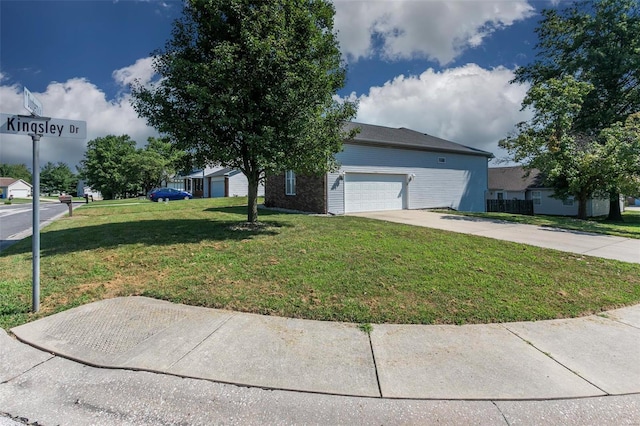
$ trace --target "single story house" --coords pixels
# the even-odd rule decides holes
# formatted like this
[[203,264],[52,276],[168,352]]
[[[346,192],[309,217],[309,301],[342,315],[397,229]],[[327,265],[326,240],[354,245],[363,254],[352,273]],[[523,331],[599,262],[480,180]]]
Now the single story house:
[[[514,166],[510,167],[503,167],[489,168],[487,200],[533,200],[533,213],[544,215],[577,216],[578,210],[578,201],[571,197],[564,200],[553,197],[554,189],[545,186],[543,176],[538,169],[525,170],[522,166]],[[609,198],[593,198],[587,201],[587,216],[591,217],[608,215],[609,209]]]
[[[248,181],[245,175],[240,170],[228,168],[222,168],[206,175],[206,179],[205,188],[210,188],[207,193],[208,197],[223,197],[248,196]],[[264,184],[260,183],[258,187],[258,196],[264,196]]]
[[335,155],[340,169],[318,176],[303,176],[291,171],[275,176],[269,176],[266,181],[265,206],[328,214],[340,214],[370,211],[433,208],[451,208],[456,210],[480,212],[486,211],[484,195],[487,189],[488,160],[494,156],[490,153],[405,128],[394,128],[350,122],[345,124],[345,131],[358,127],[361,131],[352,139],[344,141],[343,150]]
[[0,199],[8,199],[12,196],[14,198],[29,198],[32,194],[32,185],[28,183],[21,179],[16,179],[9,177],[0,177]]
[[77,184],[77,189],[76,187],[78,197],[83,197],[86,195],[91,198],[95,200],[102,200],[102,195],[100,191],[96,191],[83,180],[79,180]]
[[[192,193],[194,197],[199,198],[229,197],[242,196],[248,196],[248,182],[246,177],[240,170],[216,166],[214,167],[207,167],[203,170],[197,170],[188,175],[177,177],[173,180],[169,186],[179,189],[188,191]],[[258,188],[258,196],[264,196],[264,185],[262,182]]]

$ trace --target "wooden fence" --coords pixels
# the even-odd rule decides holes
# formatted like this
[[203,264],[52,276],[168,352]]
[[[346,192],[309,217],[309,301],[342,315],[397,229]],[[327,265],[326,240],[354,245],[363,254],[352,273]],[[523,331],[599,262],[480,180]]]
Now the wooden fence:
[[518,214],[529,215],[534,215],[533,204],[533,200],[487,200],[487,212],[498,212]]

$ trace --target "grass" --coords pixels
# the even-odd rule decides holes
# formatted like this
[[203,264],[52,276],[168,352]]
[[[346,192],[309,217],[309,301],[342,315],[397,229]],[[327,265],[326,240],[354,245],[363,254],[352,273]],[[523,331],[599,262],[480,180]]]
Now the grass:
[[636,210],[628,210],[622,213],[623,217],[623,222],[613,222],[607,221],[604,217],[582,220],[572,217],[539,215],[533,216],[521,215],[506,213],[478,213],[437,210],[444,213],[486,218],[536,225],[546,227],[550,227],[611,235],[632,238],[640,239],[640,211]]
[[574,317],[640,302],[640,265],[589,257],[467,235],[353,217],[329,217],[260,211],[261,226],[246,226],[246,199],[232,198],[153,203],[148,201],[119,203],[96,202],[75,210],[72,218],[63,218],[41,232],[41,313],[30,315],[31,273],[31,242],[29,238],[1,252],[0,260],[0,325],[4,329],[82,304],[115,296],[142,295],[186,304],[289,317],[352,322],[360,324],[393,323],[446,324],[482,323]]

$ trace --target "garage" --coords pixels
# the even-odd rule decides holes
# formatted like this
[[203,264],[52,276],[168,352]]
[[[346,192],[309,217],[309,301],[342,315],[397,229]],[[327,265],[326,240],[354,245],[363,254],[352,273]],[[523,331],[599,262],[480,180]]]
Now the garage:
[[402,210],[406,205],[406,175],[351,173],[348,173],[344,175],[345,187],[345,212],[350,213],[371,211],[394,210]]
[[222,178],[218,177],[211,180],[211,193],[210,197],[214,197],[214,198],[227,196],[225,192],[225,179],[223,176]]

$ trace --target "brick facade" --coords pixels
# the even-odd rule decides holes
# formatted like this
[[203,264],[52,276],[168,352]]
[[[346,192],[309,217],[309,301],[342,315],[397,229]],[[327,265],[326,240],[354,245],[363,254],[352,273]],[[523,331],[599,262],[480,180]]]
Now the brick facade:
[[317,176],[304,176],[296,175],[296,195],[285,195],[285,173],[277,175],[270,176],[266,179],[265,188],[265,206],[282,208],[294,210],[324,214],[327,210],[326,201],[326,179],[325,175]]

